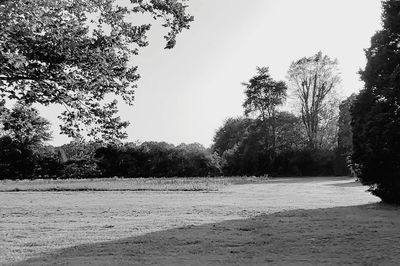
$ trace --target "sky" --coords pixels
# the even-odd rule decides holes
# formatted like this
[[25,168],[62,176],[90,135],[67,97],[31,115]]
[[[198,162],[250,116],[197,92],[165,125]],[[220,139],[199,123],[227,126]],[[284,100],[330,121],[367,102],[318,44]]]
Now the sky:
[[[320,51],[332,58],[338,59],[342,82],[337,91],[342,98],[360,90],[363,86],[357,73],[366,63],[364,49],[369,47],[372,35],[381,28],[381,0],[259,0],[243,1],[221,0],[191,0],[187,11],[196,18],[189,29],[179,35],[174,49],[168,50],[163,49],[165,42],[163,38],[164,31],[161,26],[154,25],[148,39],[151,45],[141,50],[139,56],[132,58],[132,64],[139,66],[140,78],[133,107],[119,103],[121,118],[131,123],[127,130],[128,136],[127,141],[164,141],[174,144],[199,142],[208,148],[216,131],[228,117],[243,115],[244,87],[240,84],[247,81],[255,74],[257,65],[269,67],[271,76],[276,80],[286,80],[286,74],[291,62],[306,56],[311,56]],[[57,114],[60,110],[53,108],[41,108],[42,114],[53,123],[53,141],[49,144],[60,145],[69,141],[67,137],[59,135]]]

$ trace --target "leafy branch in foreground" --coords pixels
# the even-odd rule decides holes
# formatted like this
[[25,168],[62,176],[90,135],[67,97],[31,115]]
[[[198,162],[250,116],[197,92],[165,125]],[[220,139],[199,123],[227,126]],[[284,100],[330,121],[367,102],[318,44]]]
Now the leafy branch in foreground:
[[138,16],[145,14],[164,21],[163,26],[170,29],[166,36],[166,50],[174,47],[177,35],[184,29],[188,29],[193,18],[186,13],[186,0],[133,0],[121,6],[114,0],[40,0],[34,1],[22,0],[18,1],[0,0],[0,73],[0,98],[19,101],[27,104],[38,103],[43,105],[58,104],[63,105],[66,111],[59,116],[63,122],[61,132],[75,138],[85,132],[91,137],[109,139],[127,137],[123,130],[128,124],[117,116],[117,101],[105,102],[109,95],[120,96],[126,103],[132,105],[134,98],[134,90],[139,77],[136,66],[128,64],[134,55],[138,54],[140,48],[148,45],[146,38],[147,32],[152,28],[150,24],[135,24],[131,22]]

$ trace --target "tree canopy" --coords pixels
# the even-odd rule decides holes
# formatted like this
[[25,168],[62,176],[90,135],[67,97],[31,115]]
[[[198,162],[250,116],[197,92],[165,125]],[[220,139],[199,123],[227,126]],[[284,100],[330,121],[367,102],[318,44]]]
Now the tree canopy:
[[261,120],[265,120],[274,116],[277,106],[281,105],[284,101],[286,97],[286,92],[287,88],[285,83],[282,81],[274,81],[270,75],[268,67],[257,67],[257,74],[249,80],[249,82],[242,83],[246,88],[245,93],[246,99],[243,105],[246,115],[253,113],[255,113]]
[[264,142],[269,150],[271,148],[275,153],[276,143],[276,119],[277,107],[281,105],[286,98],[286,94],[287,88],[285,82],[273,80],[269,73],[269,67],[257,67],[257,75],[253,76],[248,82],[243,84],[246,88],[245,92],[246,98],[243,104],[245,115],[247,116],[252,113],[257,115],[257,119],[259,119],[263,125],[264,129]]
[[121,5],[115,0],[42,0],[38,1],[18,0],[0,0],[0,98],[14,100],[28,104],[37,103],[45,105],[58,104],[65,106],[65,111],[59,116],[63,122],[61,129],[62,133],[75,137],[83,133],[91,137],[107,139],[122,138],[126,136],[123,130],[128,124],[117,116],[117,100],[107,101],[109,95],[119,96],[128,104],[132,104],[137,80],[140,76],[135,65],[130,63],[132,56],[137,55],[140,48],[148,45],[146,37],[151,25],[133,23],[137,15],[147,14],[154,18],[163,20],[162,25],[170,30],[165,37],[167,49],[174,47],[177,34],[188,27],[193,18],[186,13],[186,0],[132,0]]

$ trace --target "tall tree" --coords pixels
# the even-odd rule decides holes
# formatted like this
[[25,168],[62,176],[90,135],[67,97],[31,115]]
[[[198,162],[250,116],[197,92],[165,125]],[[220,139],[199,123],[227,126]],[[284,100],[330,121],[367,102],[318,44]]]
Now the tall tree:
[[163,26],[170,29],[165,37],[167,49],[174,47],[177,34],[188,27],[193,18],[186,14],[186,0],[133,0],[118,4],[116,0],[41,0],[37,1],[21,0],[0,0],[0,97],[21,101],[27,104],[37,103],[45,105],[54,104],[63,105],[66,109],[60,116],[63,122],[61,129],[64,134],[74,137],[85,131],[89,136],[107,139],[126,137],[123,130],[128,124],[116,116],[117,110],[117,101],[105,102],[106,96],[111,95],[121,96],[126,103],[132,104],[134,97],[134,89],[139,78],[137,67],[129,63],[133,56],[138,54],[140,48],[148,45],[146,37],[151,25],[147,24],[136,25],[132,22],[138,14],[147,14],[156,19],[164,20]]
[[292,63],[288,71],[288,78],[300,102],[302,119],[306,130],[309,146],[312,149],[319,148],[318,140],[320,139],[321,123],[321,117],[328,106],[328,101],[329,97],[334,91],[340,81],[340,79],[337,67],[338,63],[337,60],[333,60],[327,56],[322,54],[322,52],[320,52],[310,57],[305,57],[293,62]]
[[270,75],[268,67],[257,67],[257,74],[249,80],[249,82],[243,84],[246,88],[245,92],[246,98],[243,104],[245,111],[245,115],[254,114],[262,123],[265,130],[267,148],[269,146],[268,142],[270,137],[272,141],[271,146],[273,151],[275,152],[276,146],[276,119],[277,107],[283,103],[286,98],[286,93],[287,89],[286,84],[282,81],[274,81]]
[[384,0],[383,5],[383,29],[375,34],[371,40],[371,46],[366,51],[367,63],[365,68],[361,73],[361,78],[365,83],[365,87],[356,98],[352,110],[353,155],[352,160],[357,175],[364,185],[370,185],[370,191],[384,200],[388,202],[400,203],[400,86],[400,53],[399,49],[400,35],[400,2],[395,0]]

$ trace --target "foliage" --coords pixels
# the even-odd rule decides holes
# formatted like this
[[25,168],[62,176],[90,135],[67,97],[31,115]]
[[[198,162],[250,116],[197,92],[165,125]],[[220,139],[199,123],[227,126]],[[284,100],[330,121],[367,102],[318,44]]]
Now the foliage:
[[64,164],[61,172],[59,176],[58,175],[59,178],[68,179],[73,179],[92,178],[96,178],[100,176],[101,176],[101,172],[97,167],[96,163],[91,161],[87,161],[81,160],[83,161],[71,161]]
[[233,148],[237,144],[238,144],[245,132],[252,122],[252,119],[240,117],[230,118],[226,119],[224,123],[216,132],[213,139],[213,143],[212,150],[216,152],[221,155],[226,151]]
[[57,178],[61,177],[63,172],[64,168],[63,162],[53,146],[45,146],[41,145],[43,146],[38,146],[35,150],[34,156],[34,160],[35,166],[34,171],[29,178],[33,179],[40,178],[42,179]]
[[54,104],[63,105],[66,110],[60,116],[64,123],[61,127],[62,132],[70,136],[75,137],[86,132],[89,136],[109,140],[126,136],[123,130],[128,124],[117,117],[117,101],[105,102],[107,95],[121,96],[126,103],[131,104],[134,98],[134,89],[139,78],[137,67],[128,64],[129,60],[138,53],[140,48],[147,45],[146,36],[151,26],[150,24],[135,25],[132,21],[140,14],[145,14],[164,21],[162,25],[170,30],[165,37],[167,49],[171,48],[175,45],[176,37],[183,29],[187,29],[193,18],[186,14],[185,0],[148,0],[137,0],[125,1],[123,5],[117,4],[117,0],[48,0],[34,1],[22,0],[18,1],[0,0],[0,22],[1,26],[0,43],[0,98],[6,98],[30,104],[37,103],[45,105]]
[[334,91],[340,80],[337,67],[337,60],[333,60],[320,52],[310,57],[305,57],[292,63],[288,71],[288,78],[301,104],[301,113],[302,119],[307,135],[309,149],[321,148],[321,123],[324,118],[324,113],[330,114],[330,112],[326,110],[329,106],[329,102],[327,101]]
[[348,99],[343,100],[339,106],[339,118],[338,123],[339,127],[338,136],[338,148],[341,153],[347,156],[351,154],[352,148],[352,142],[351,119],[352,119],[351,112],[351,108],[356,98],[356,94],[352,94],[352,95],[347,98]]
[[325,108],[321,110],[319,122],[319,130],[316,146],[323,150],[333,150],[337,148],[338,142],[338,134],[339,126],[338,122],[339,118],[339,111],[340,100],[336,95],[332,94],[327,100],[325,104]]
[[276,124],[276,133],[277,153],[278,153],[290,150],[299,150],[305,148],[306,145],[304,129],[300,118],[291,113],[287,112],[279,112],[276,116],[275,122]]
[[14,107],[10,110],[3,106],[2,115],[0,118],[0,122],[2,126],[3,135],[9,136],[15,141],[23,145],[27,146],[27,148],[31,147],[36,147],[51,139],[50,122],[39,115],[39,113],[37,109],[31,106],[27,106],[18,102]]
[[86,142],[82,140],[77,139],[67,144],[65,144],[58,148],[62,149],[65,154],[67,160],[70,161],[89,160],[93,158],[97,149],[103,146],[104,145],[100,142],[94,142],[92,141]]
[[[288,176],[343,175],[342,167],[338,161],[337,153],[335,149],[329,149],[311,150],[307,148],[307,142],[303,130],[303,126],[300,118],[288,112],[277,112],[276,117],[277,140],[276,153],[271,157],[271,150],[265,149],[263,126],[259,119],[242,118],[228,119],[225,123],[215,134],[213,149],[222,159],[221,165],[224,175],[229,176],[233,175],[260,176],[266,175],[281,176]],[[265,123],[269,123],[268,119]]]
[[277,82],[272,79],[269,73],[269,69],[266,67],[257,68],[257,75],[251,78],[248,83],[242,83],[246,88],[245,92],[246,98],[243,104],[245,115],[247,116],[252,113],[257,115],[257,118],[261,120],[263,125],[263,129],[265,136],[264,142],[267,149],[272,149],[272,152],[276,152],[276,119],[277,107],[283,103],[286,98],[286,92],[287,88],[285,83],[282,81]]
[[279,154],[274,162],[272,175],[277,176],[334,176],[343,175],[340,168],[339,169],[336,162],[337,158],[336,152],[331,150],[321,150],[323,149],[316,150],[304,149],[296,150],[288,150],[284,152]]
[[248,83],[242,83],[246,88],[245,93],[246,99],[243,105],[246,115],[253,113],[257,114],[257,117],[264,121],[265,120],[274,117],[277,107],[282,104],[286,97],[286,92],[287,88],[285,83],[282,81],[277,82],[272,79],[269,73],[269,69],[266,67],[257,67],[257,75],[251,78]]
[[43,147],[44,142],[51,139],[50,124],[47,120],[41,117],[35,108],[18,103],[10,110],[4,106],[4,101],[0,106],[1,112],[0,119],[1,131],[2,135],[0,143],[0,177],[3,179],[17,179],[32,178],[46,176],[56,176],[60,168],[60,166],[56,158]]
[[398,44],[400,40],[400,19],[398,15],[400,11],[400,1],[386,0],[383,3],[383,29],[375,34],[371,40],[371,47],[366,50],[367,64],[365,68],[361,73],[361,78],[365,83],[365,87],[357,97],[352,108],[353,146],[352,162],[357,175],[364,185],[369,185],[373,194],[388,202],[400,203],[400,114],[399,110],[400,94],[400,53]]
[[8,136],[4,136],[0,138],[0,179],[23,179],[30,178],[34,171],[35,167],[34,156],[32,150],[18,142],[14,140]]
[[262,176],[266,175],[281,176],[289,175],[302,176],[327,175],[342,175],[347,174],[346,161],[341,161],[337,151],[338,119],[338,107],[339,103],[334,93],[334,89],[339,81],[337,70],[337,62],[319,53],[312,57],[300,59],[292,64],[289,70],[289,79],[296,88],[302,105],[301,115],[297,115],[289,112],[279,112],[278,108],[286,98],[286,86],[284,82],[276,82],[270,77],[268,68],[257,68],[258,74],[247,83],[243,83],[246,87],[245,93],[246,97],[243,105],[246,118],[228,118],[216,132],[212,149],[216,153],[221,157],[221,168],[224,175],[251,175]]
[[97,149],[103,146],[103,144],[99,142],[87,142],[80,140],[74,140],[67,144],[65,144],[58,148],[59,153],[59,157],[65,154],[65,159],[62,171],[60,175],[61,178],[93,178],[101,176],[101,173],[97,166],[97,162],[94,157]]
[[99,168],[105,177],[111,177],[115,176],[124,177],[171,177],[212,176],[219,175],[220,171],[219,166],[219,158],[216,154],[212,154],[200,144],[183,144],[176,146],[163,142],[145,142],[139,145],[130,143],[120,146],[111,145],[97,149],[95,157]]
[[338,159],[343,167],[342,171],[347,175],[351,174],[350,169],[351,171],[351,162],[350,164],[351,158],[350,158],[352,151],[352,142],[353,138],[352,133],[351,122],[352,118],[351,113],[351,108],[356,98],[356,94],[353,94],[347,98],[348,99],[343,100],[339,106],[339,111],[337,141],[337,145]]
[[221,168],[224,175],[255,175],[259,176],[268,175],[280,176],[285,175],[305,176],[324,175],[347,175],[346,161],[342,160],[337,149],[339,102],[335,94],[335,88],[340,81],[337,69],[337,60],[332,60],[320,52],[311,57],[305,57],[292,63],[288,72],[290,81],[295,88],[301,104],[300,115],[287,112],[278,111],[278,107],[285,101],[287,88],[284,82],[276,82],[270,77],[268,68],[257,68],[258,74],[251,78],[248,83],[243,83],[246,88],[245,93],[244,112],[247,118],[228,118],[216,132],[212,149],[216,153],[221,157]]

